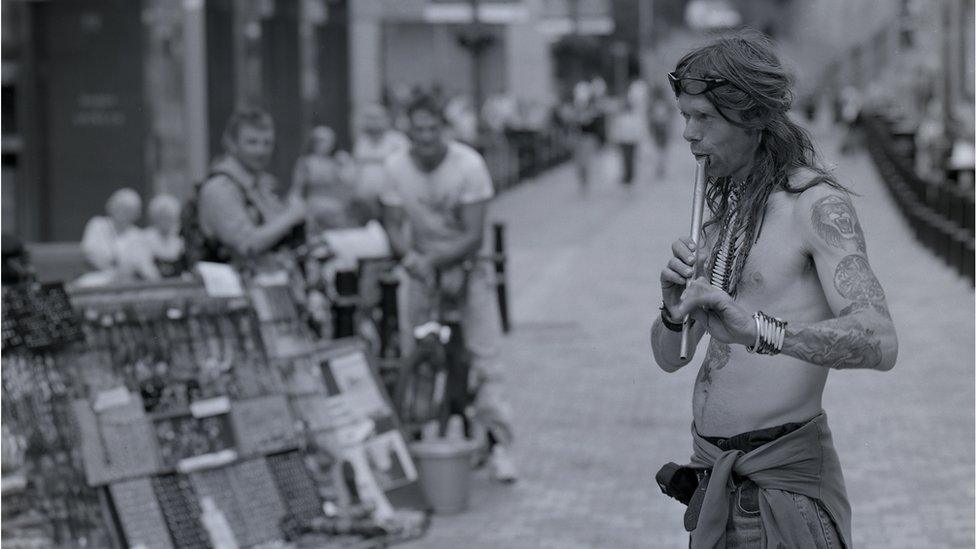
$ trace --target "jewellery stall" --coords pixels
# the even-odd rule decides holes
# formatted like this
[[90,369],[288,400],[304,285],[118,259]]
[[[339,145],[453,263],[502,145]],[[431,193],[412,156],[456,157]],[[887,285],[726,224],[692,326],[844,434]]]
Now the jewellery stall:
[[379,379],[373,349],[358,338],[320,339],[315,336],[285,277],[253,280],[236,291],[214,291],[213,285],[193,279],[66,292],[61,285],[24,284],[4,288],[3,347],[4,543],[12,546],[115,547],[374,547],[421,536],[426,528],[426,504],[391,401]]

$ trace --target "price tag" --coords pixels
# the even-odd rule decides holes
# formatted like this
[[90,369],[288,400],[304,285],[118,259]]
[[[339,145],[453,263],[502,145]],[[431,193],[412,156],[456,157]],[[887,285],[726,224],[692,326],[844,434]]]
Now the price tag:
[[243,285],[239,275],[234,268],[227,264],[208,262],[198,262],[196,268],[203,280],[205,289],[209,297],[226,298],[244,297]]

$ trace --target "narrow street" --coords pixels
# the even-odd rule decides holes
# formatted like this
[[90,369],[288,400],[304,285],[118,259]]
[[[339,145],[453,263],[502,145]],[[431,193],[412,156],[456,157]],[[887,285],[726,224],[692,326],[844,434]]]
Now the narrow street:
[[[504,340],[509,396],[517,415],[517,456],[523,477],[513,486],[492,485],[483,470],[474,474],[469,511],[458,516],[435,516],[428,534],[407,548],[510,548],[595,549],[688,547],[682,524],[683,505],[661,494],[652,476],[667,461],[685,462],[691,453],[691,394],[699,361],[672,375],[659,370],[649,352],[648,329],[661,301],[657,275],[668,257],[670,241],[688,231],[693,164],[683,142],[675,136],[667,178],[653,182],[650,162],[645,159],[633,190],[617,185],[616,155],[604,155],[606,177],[582,197],[573,170],[567,164],[504,194],[493,203],[491,218],[507,224],[513,330]],[[858,547],[964,547],[973,545],[974,322],[973,291],[969,284],[915,242],[866,155],[838,156],[834,136],[827,130],[817,133],[821,152],[828,162],[837,162],[839,178],[861,195],[855,201],[866,236],[871,263],[886,292],[900,341],[899,362],[891,372],[849,371],[831,373],[824,399],[854,510],[854,540]]]

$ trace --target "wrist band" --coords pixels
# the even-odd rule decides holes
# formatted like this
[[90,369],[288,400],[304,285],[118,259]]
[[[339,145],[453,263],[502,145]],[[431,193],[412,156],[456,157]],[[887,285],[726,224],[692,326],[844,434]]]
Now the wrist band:
[[[683,329],[683,323],[679,322],[676,322],[671,318],[667,308],[662,299],[662,303],[660,307],[662,324],[670,331],[675,332],[681,332]],[[689,326],[693,325],[695,319],[689,319]]]
[[757,335],[755,343],[751,346],[747,346],[747,351],[751,353],[770,355],[775,355],[781,352],[785,337],[785,330],[787,322],[781,319],[769,316],[761,311],[758,311],[752,316],[756,324]]

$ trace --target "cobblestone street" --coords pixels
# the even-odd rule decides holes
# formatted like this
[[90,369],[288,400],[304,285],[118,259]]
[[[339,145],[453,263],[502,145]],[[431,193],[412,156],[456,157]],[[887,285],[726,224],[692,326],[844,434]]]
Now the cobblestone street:
[[[700,361],[671,375],[659,370],[649,353],[648,330],[660,302],[658,275],[668,256],[670,241],[688,232],[693,163],[683,142],[674,142],[667,177],[652,182],[650,163],[645,161],[633,190],[616,184],[615,156],[605,155],[607,177],[584,197],[579,193],[574,170],[565,165],[504,194],[494,202],[491,218],[507,223],[513,331],[504,339],[508,391],[517,415],[517,451],[522,477],[513,487],[491,484],[483,470],[474,475],[469,511],[458,516],[436,516],[426,537],[403,548],[512,548],[595,549],[688,547],[682,523],[683,506],[661,494],[652,477],[661,464],[689,458],[692,386]],[[972,287],[914,241],[866,155],[838,156],[833,134],[819,133],[821,152],[828,162],[837,162],[840,180],[861,195],[854,200],[866,235],[871,263],[886,291],[900,341],[899,361],[891,372],[849,371],[831,373],[824,398],[854,511],[854,541],[859,548],[971,547],[974,542],[974,316]]]

